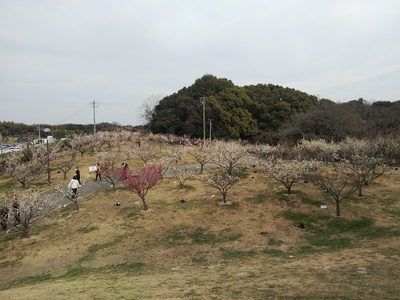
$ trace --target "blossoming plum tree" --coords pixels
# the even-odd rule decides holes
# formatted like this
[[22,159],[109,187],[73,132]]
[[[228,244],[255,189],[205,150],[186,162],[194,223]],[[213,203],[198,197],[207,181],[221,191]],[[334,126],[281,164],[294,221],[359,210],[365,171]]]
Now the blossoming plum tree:
[[161,178],[162,172],[162,166],[158,164],[150,164],[145,166],[141,169],[135,174],[128,175],[124,182],[124,187],[131,191],[139,196],[142,201],[143,205],[143,210],[148,210],[148,206],[146,200],[146,196],[149,190],[159,183]]

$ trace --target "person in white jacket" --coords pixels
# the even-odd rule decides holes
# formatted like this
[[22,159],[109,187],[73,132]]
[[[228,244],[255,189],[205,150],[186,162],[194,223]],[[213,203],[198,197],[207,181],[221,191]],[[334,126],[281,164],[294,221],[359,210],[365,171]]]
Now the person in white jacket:
[[68,186],[69,189],[72,190],[72,197],[75,198],[78,190],[79,185],[80,187],[79,181],[78,181],[76,176],[74,176],[69,183]]

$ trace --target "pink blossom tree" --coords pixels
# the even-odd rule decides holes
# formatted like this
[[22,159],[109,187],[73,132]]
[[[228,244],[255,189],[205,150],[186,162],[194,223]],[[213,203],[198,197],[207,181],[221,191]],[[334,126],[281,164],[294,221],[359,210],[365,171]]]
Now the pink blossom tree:
[[148,211],[148,206],[145,199],[147,194],[149,190],[159,183],[161,178],[162,172],[162,166],[158,164],[151,164],[145,166],[141,169],[135,174],[129,174],[124,182],[124,187],[131,191],[139,196],[142,201],[143,205],[143,210]]
[[121,171],[122,173],[122,167],[120,166],[120,162],[122,158],[122,154],[118,152],[101,152],[96,155],[96,159],[99,163],[101,168],[101,175],[103,179],[113,187],[113,190],[115,190],[115,186],[122,180]]

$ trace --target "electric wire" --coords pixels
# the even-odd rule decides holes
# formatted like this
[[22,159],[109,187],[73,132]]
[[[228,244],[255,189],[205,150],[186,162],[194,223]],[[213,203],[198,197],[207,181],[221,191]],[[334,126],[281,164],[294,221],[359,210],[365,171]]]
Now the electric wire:
[[86,105],[85,107],[84,107],[78,111],[74,113],[66,118],[60,121],[57,125],[58,125],[69,119],[82,111],[88,108]]
[[331,94],[343,91],[343,90],[347,90],[360,87],[377,83],[390,79],[395,77],[400,76],[400,70],[398,70],[393,72],[373,77],[367,79],[361,80],[346,84],[330,88],[323,89],[313,92],[313,94]]

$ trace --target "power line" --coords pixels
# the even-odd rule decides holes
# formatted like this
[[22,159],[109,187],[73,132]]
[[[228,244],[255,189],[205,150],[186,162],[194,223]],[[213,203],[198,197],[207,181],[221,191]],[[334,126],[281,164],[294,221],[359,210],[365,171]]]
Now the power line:
[[390,79],[396,77],[400,75],[400,70],[398,70],[393,72],[373,77],[367,79],[361,80],[346,84],[330,88],[329,88],[318,90],[312,93],[313,94],[330,94],[339,92],[343,90],[347,90],[359,87],[373,84]]
[[60,124],[74,116],[84,110],[88,108],[86,105],[85,107],[84,107],[78,111],[69,116],[58,123],[59,124]]

